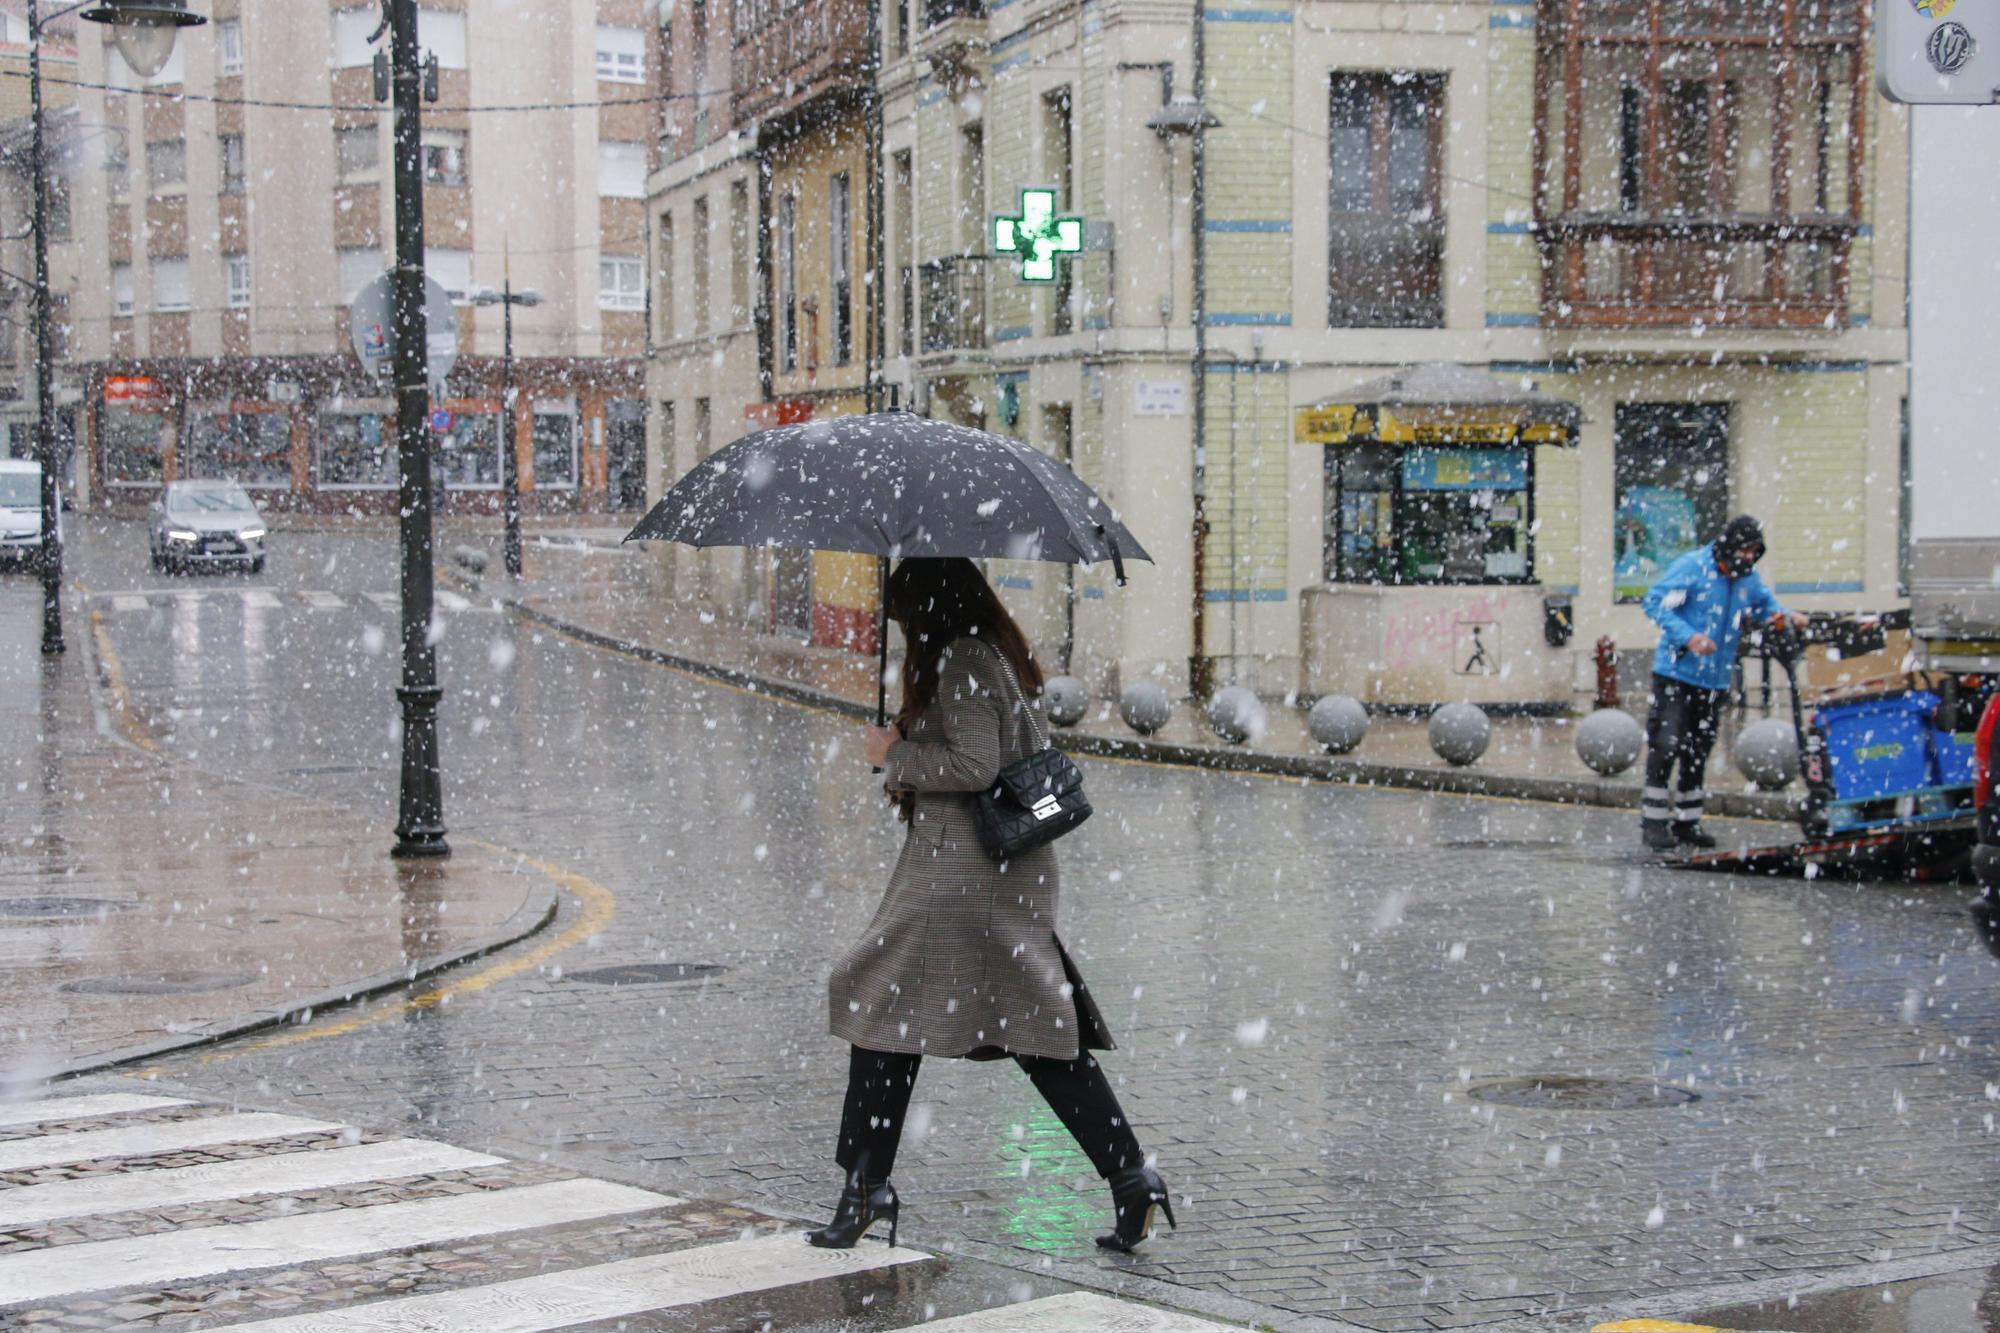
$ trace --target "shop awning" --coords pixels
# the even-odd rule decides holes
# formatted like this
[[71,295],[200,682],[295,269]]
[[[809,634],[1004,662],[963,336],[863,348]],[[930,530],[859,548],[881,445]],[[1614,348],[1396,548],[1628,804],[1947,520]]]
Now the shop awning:
[[1575,444],[1582,413],[1576,404],[1524,387],[1519,379],[1503,379],[1460,364],[1435,362],[1418,364],[1366,382],[1348,392],[1296,410],[1295,441],[1312,444]]

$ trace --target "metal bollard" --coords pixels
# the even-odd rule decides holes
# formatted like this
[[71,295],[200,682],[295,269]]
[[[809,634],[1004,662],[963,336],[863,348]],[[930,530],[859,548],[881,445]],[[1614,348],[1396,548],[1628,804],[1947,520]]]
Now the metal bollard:
[[1595,708],[1615,708],[1619,707],[1618,678],[1615,641],[1607,635],[1599,638],[1595,645],[1596,687]]

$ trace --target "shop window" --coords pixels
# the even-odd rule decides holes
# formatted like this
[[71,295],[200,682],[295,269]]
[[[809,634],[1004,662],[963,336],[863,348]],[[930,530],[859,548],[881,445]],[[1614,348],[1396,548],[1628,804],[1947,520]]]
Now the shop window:
[[1533,460],[1527,447],[1458,448],[1363,445],[1328,447],[1326,454],[1327,511],[1325,573],[1331,582],[1410,584],[1470,584],[1527,582],[1533,580],[1532,515]]
[[1618,601],[1637,601],[1677,557],[1713,539],[1728,517],[1728,448],[1729,409],[1727,404],[1624,403],[1616,406],[1614,471],[1616,491],[1614,588]]
[[574,410],[568,406],[554,407],[537,405],[533,417],[532,435],[534,484],[536,489],[573,489],[577,484],[577,431]]
[[173,419],[161,406],[117,404],[106,401],[102,406],[98,424],[105,475],[110,485],[158,485],[161,481],[165,448],[174,435]]
[[1435,327],[1443,323],[1441,272],[1444,232],[1440,187],[1445,81],[1441,75],[1404,74],[1336,74],[1331,81],[1328,290],[1330,327]]
[[501,462],[500,445],[502,415],[496,412],[470,412],[455,414],[451,428],[434,436],[434,456],[439,477],[449,489],[491,489],[499,487]]
[[320,413],[316,435],[316,484],[322,488],[392,488],[398,483],[397,443],[391,415],[386,407],[378,409],[337,408]]
[[191,411],[186,442],[177,457],[176,475],[186,478],[234,480],[246,487],[289,488],[291,483],[291,424],[287,412],[236,412],[224,403],[198,406]]

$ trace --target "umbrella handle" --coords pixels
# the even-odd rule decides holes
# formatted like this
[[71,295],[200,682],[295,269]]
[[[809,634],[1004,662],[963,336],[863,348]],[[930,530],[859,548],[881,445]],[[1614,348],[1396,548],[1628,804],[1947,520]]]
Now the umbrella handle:
[[1097,524],[1096,533],[1107,542],[1110,558],[1113,565],[1114,576],[1117,586],[1124,587],[1128,582],[1115,536],[1108,535],[1103,524]]
[[885,557],[878,557],[879,573],[878,618],[878,670],[876,726],[887,726],[886,711],[886,678],[888,647],[887,642],[887,607],[889,560]]

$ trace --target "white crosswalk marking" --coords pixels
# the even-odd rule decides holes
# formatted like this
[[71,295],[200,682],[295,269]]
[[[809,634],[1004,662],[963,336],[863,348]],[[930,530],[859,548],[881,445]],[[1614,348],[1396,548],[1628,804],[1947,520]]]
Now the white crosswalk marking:
[[926,1331],[942,1330],[948,1333],[1207,1333],[1229,1327],[1177,1312],[1133,1304],[1097,1294],[1074,1292],[922,1324]]
[[[124,1320],[166,1289],[199,1326],[250,1333],[534,1333],[684,1310],[679,1319],[707,1328],[725,1314],[696,1308],[790,1288],[808,1312],[827,1309],[815,1288],[846,1309],[860,1291],[873,1306],[871,1327],[940,1329],[952,1333],[1211,1333],[1223,1324],[1082,1291],[934,1320],[931,1279],[893,1276],[938,1263],[932,1254],[870,1242],[849,1250],[817,1250],[797,1230],[772,1231],[769,1220],[731,1240],[696,1245],[679,1241],[697,1214],[641,1217],[685,1202],[653,1191],[591,1178],[548,1179],[548,1171],[434,1141],[399,1138],[359,1145],[344,1125],[286,1115],[207,1108],[192,1119],[146,1118],[197,1104],[173,1097],[100,1092],[0,1105],[0,1129],[18,1128],[24,1137],[0,1140],[0,1171],[63,1168],[0,1190],[0,1328],[13,1328],[15,1312],[45,1308],[62,1327]],[[118,1159],[224,1146],[226,1160],[121,1165]],[[273,1317],[259,1291],[310,1291],[297,1313]],[[384,1272],[408,1273],[414,1261],[422,1295],[384,1294]],[[577,1223],[617,1246],[570,1258]],[[59,1125],[104,1118],[111,1128],[63,1132]],[[505,1263],[459,1261],[489,1251],[511,1255]],[[311,1135],[326,1147],[283,1141]]]
[[143,594],[129,593],[113,594],[110,599],[113,611],[120,613],[143,612],[150,610],[150,599]]
[[10,1300],[28,1302],[107,1289],[177,1283],[239,1270],[296,1265],[597,1219],[672,1205],[679,1201],[652,1192],[596,1180],[569,1180],[502,1190],[295,1215],[270,1220],[75,1244],[0,1255],[0,1289]]
[[400,597],[396,594],[378,592],[364,593],[367,600],[380,609],[392,612],[399,612],[401,607]]
[[297,594],[306,604],[308,608],[316,611],[344,609],[347,605],[346,600],[333,592],[322,590],[303,590]]
[[183,1167],[126,1172],[0,1190],[0,1231],[68,1217],[240,1198],[253,1195],[320,1189],[392,1178],[497,1165],[504,1160],[429,1141],[400,1139],[345,1148],[296,1152]]
[[95,1159],[144,1155],[236,1142],[338,1132],[342,1125],[277,1114],[243,1113],[177,1121],[144,1123],[121,1128],[0,1141],[0,1172]]
[[78,1120],[189,1105],[184,1099],[134,1094],[103,1094],[47,1099],[31,1102],[0,1104],[0,1128],[4,1128],[56,1121]]
[[241,1333],[471,1333],[533,1333],[592,1321],[613,1319],[909,1263],[932,1262],[930,1255],[906,1249],[870,1245],[848,1250],[815,1249],[796,1231],[777,1235],[691,1248],[483,1286],[235,1326]]
[[252,589],[241,592],[242,603],[246,609],[277,609],[282,605],[278,597],[271,592],[259,589]]

